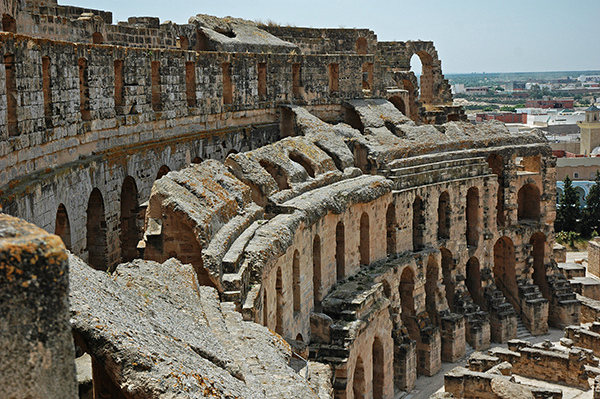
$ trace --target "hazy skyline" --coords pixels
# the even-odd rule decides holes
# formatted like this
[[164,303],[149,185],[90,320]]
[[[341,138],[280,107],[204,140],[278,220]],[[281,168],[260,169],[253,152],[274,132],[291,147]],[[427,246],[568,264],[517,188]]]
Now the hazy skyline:
[[59,0],[59,4],[99,9],[113,12],[113,24],[133,16],[156,16],[163,22],[169,20],[182,24],[195,14],[207,14],[222,17],[229,16],[252,20],[271,21],[285,25],[332,28],[369,28],[376,33],[379,41],[429,40],[434,42],[442,63],[443,73],[520,72],[590,70],[600,70],[600,55],[597,23],[600,13],[600,0],[576,0],[570,3],[556,0],[510,0],[487,2],[472,0],[371,1],[341,0],[318,1],[314,0],[294,1],[279,0],[257,1],[226,0],[206,2],[187,0],[160,1],[74,0]]

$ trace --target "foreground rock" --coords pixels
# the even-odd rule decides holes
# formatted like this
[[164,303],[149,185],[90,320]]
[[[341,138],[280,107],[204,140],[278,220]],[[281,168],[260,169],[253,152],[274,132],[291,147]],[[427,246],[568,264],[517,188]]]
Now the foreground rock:
[[196,286],[197,277],[192,267],[171,259],[163,264],[141,261],[120,265],[113,275],[93,270],[79,259],[70,256],[72,324],[77,343],[93,357],[94,376],[109,376],[102,381],[94,381],[96,386],[114,383],[108,390],[118,389],[128,397],[140,398],[173,397],[183,398],[216,397],[267,398],[317,397],[305,380],[287,365],[292,351],[287,343],[264,327],[244,321],[231,304],[220,303],[215,289]]

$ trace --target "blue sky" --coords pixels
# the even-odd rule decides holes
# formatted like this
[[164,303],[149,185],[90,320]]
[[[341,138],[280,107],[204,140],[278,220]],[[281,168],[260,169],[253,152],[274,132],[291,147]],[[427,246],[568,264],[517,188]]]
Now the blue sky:
[[201,13],[222,17],[229,16],[253,20],[271,20],[277,23],[311,27],[324,27],[369,28],[376,33],[380,41],[432,40],[442,61],[443,73],[556,71],[571,70],[600,70],[600,0],[491,0],[381,0],[296,0],[220,0],[204,1],[182,0],[152,0],[142,1],[106,0],[59,0],[59,4],[85,7],[112,11],[114,23],[125,20],[130,16],[158,16],[162,22],[168,20],[178,23],[186,23],[189,17]]

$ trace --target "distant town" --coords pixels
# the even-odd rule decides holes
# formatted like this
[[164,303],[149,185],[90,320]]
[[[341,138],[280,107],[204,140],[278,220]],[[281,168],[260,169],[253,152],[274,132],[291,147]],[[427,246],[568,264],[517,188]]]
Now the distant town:
[[584,206],[586,197],[594,182],[596,171],[600,171],[600,71],[569,71],[569,72],[470,74],[446,75],[453,91],[455,105],[460,105],[464,107],[470,121],[475,124],[496,120],[503,122],[513,132],[538,128],[544,132],[550,143],[557,160],[556,178],[558,199],[563,187],[563,180],[568,176],[579,194],[580,204]]

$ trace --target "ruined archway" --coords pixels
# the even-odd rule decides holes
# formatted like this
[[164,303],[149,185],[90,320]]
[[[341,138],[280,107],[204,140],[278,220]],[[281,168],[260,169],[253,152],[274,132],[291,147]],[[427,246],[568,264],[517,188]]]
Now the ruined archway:
[[483,308],[483,300],[481,279],[480,266],[479,260],[475,257],[471,257],[468,261],[466,265],[466,279],[465,283],[472,300],[477,304]]
[[336,227],[336,274],[337,282],[345,278],[345,231],[343,221],[339,221]]
[[420,94],[419,99],[421,103],[425,105],[429,104],[433,104],[434,100],[433,89],[433,56],[423,49],[419,51],[415,51],[411,59],[411,69],[418,75],[418,64],[421,64],[420,79],[419,77]]
[[534,284],[538,286],[543,296],[550,301],[552,300],[552,294],[551,294],[547,279],[545,261],[546,237],[542,232],[538,232],[533,234],[530,240],[530,244],[532,245],[532,249],[531,254],[533,258],[533,271],[532,276]]
[[290,160],[298,164],[305,170],[309,177],[313,178],[315,177],[315,173],[314,169],[308,160],[302,155],[301,154],[292,152],[289,155]]
[[283,281],[281,268],[277,268],[276,279],[276,323],[275,332],[279,334],[279,335],[283,335],[283,314],[284,304],[283,285]]
[[379,338],[375,336],[372,348],[372,371],[373,375],[372,380],[373,394],[373,398],[383,398],[385,368],[384,367],[384,351],[383,344]]
[[466,233],[467,245],[474,247],[478,246],[479,236],[479,190],[475,187],[470,187],[467,193],[466,220]]
[[141,237],[141,231],[138,218],[139,214],[139,203],[137,186],[134,179],[128,175],[124,180],[121,192],[121,213],[120,224],[121,232],[120,236],[121,248],[121,258],[122,262],[128,262],[138,257],[137,245]]
[[516,262],[514,245],[511,239],[507,237],[501,237],[496,243],[494,247],[494,261],[493,272],[495,280],[497,286],[515,307],[517,305],[518,289],[516,278]]
[[395,203],[391,202],[388,206],[386,214],[387,248],[387,254],[392,255],[396,253],[396,234],[398,227],[396,216],[396,210]]
[[259,163],[272,177],[275,181],[279,189],[282,190],[289,189],[289,186],[287,176],[281,167],[265,160],[261,160]]
[[424,224],[423,205],[423,201],[418,195],[413,202],[413,223],[412,227],[413,237],[413,251],[417,252],[423,249]]
[[108,268],[107,255],[107,238],[106,240],[107,226],[105,216],[105,210],[102,195],[98,188],[94,188],[90,195],[87,208],[87,224],[86,222],[87,232],[86,237],[88,256],[88,264],[95,269],[100,270],[105,270]]
[[540,192],[537,186],[533,184],[526,184],[518,191],[518,220],[524,220],[537,221],[540,217]]
[[158,180],[167,174],[170,170],[170,168],[165,165],[162,165],[159,169],[157,173],[156,180]]
[[495,154],[491,154],[487,160],[488,165],[493,173],[497,175],[498,186],[497,193],[497,203],[496,207],[497,213],[497,225],[501,227],[505,226],[504,201],[504,165],[502,156]]
[[413,270],[408,266],[404,268],[401,276],[399,288],[401,301],[401,318],[403,323],[407,329],[410,337],[419,343],[419,328],[416,322],[416,314],[414,302],[414,286],[415,282]]
[[438,204],[438,238],[446,239],[450,237],[450,202],[449,193],[445,190],[440,196]]
[[443,283],[445,286],[445,292],[448,305],[451,310],[454,310],[454,295],[455,287],[453,275],[453,271],[455,267],[455,264],[452,253],[446,248],[441,248],[442,264],[442,273]]
[[439,268],[435,258],[433,255],[430,255],[428,259],[426,274],[426,308],[429,315],[432,320],[435,320],[437,325],[437,318],[438,314],[437,309],[437,291],[439,276]]
[[62,240],[67,250],[71,251],[71,237],[70,224],[68,214],[65,206],[61,203],[58,207],[56,216],[55,225],[55,234],[59,236]]
[[366,399],[365,378],[365,373],[364,364],[362,358],[359,356],[356,362],[354,371],[353,382],[353,393],[354,399]]
[[407,110],[407,108],[402,98],[398,96],[393,96],[388,99],[389,102],[393,104],[395,108],[399,110],[403,115],[407,116],[406,108]]
[[301,308],[301,287],[300,264],[300,255],[298,250],[295,250],[293,257],[292,272],[293,276],[292,283],[293,309],[294,312],[300,312]]
[[317,312],[321,311],[321,270],[321,241],[319,235],[315,235],[313,242],[313,248],[312,253],[313,257],[313,290],[314,310]]
[[361,215],[360,224],[360,242],[359,246],[360,260],[361,265],[370,265],[370,248],[369,215],[365,212]]

